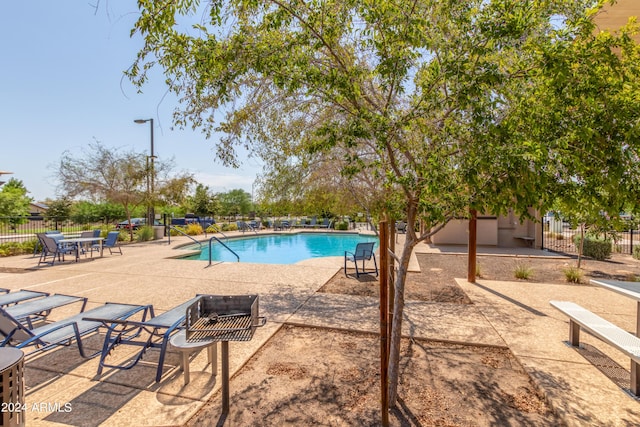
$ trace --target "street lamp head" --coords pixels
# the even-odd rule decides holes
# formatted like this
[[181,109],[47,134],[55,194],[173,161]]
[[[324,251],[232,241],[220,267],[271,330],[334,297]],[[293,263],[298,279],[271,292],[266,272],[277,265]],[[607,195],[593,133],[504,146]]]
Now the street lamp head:
[[143,124],[152,120],[153,119],[135,119],[134,122],[138,124]]

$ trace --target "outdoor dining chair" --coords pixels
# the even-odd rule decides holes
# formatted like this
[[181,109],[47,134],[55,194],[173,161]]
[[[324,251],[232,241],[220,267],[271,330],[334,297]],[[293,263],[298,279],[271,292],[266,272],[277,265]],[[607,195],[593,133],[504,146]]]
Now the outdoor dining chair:
[[[118,243],[119,231],[112,231],[107,234],[106,240],[105,238],[102,246],[103,250],[108,249],[111,255],[116,249],[122,256],[122,249]],[[91,245],[91,251],[96,250],[100,250],[100,243],[95,243]]]
[[[356,276],[358,279],[360,274],[366,274],[365,265],[365,261],[369,261],[373,258],[375,269],[376,276],[378,276],[378,272],[376,260],[374,252],[374,242],[368,242],[364,243],[358,243],[354,252],[345,251],[344,258],[344,265],[345,277],[347,274],[347,261],[354,262],[356,270]],[[358,271],[358,261],[362,261],[362,271]]]
[[[58,244],[56,240],[52,237],[43,233],[38,233],[37,236],[43,248],[40,257],[38,264],[39,265],[43,263],[49,263],[53,266],[56,259],[64,261],[64,254],[74,253],[75,249],[72,247],[68,247]],[[50,261],[46,261],[48,257],[51,257]]]

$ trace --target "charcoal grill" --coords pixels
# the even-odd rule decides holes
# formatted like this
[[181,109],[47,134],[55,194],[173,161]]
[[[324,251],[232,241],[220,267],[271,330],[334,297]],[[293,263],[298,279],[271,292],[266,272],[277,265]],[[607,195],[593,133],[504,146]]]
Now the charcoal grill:
[[262,326],[266,323],[266,318],[258,316],[259,306],[259,295],[238,295],[232,296],[204,295],[186,309],[186,342],[215,341],[251,341],[256,328]]
[[186,341],[191,343],[198,342],[221,342],[222,378],[222,414],[229,414],[229,341],[251,341],[256,328],[266,325],[266,318],[258,316],[259,306],[259,295],[240,295],[232,296],[204,295],[186,309]]

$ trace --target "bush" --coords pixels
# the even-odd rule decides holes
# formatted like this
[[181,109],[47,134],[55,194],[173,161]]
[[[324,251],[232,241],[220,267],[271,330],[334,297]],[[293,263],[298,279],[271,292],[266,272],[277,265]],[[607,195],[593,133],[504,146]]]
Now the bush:
[[529,267],[523,264],[517,264],[515,269],[514,274],[517,279],[521,279],[526,280],[530,279],[533,273],[533,270]]
[[154,230],[152,226],[143,226],[138,229],[136,234],[136,238],[138,242],[143,242],[153,240],[154,234]]
[[[600,239],[590,236],[586,236],[584,240],[583,249],[583,255],[592,258],[596,260],[603,260],[607,259],[611,257],[612,249],[612,244],[611,240],[605,239]],[[574,236],[574,242],[577,248],[579,247],[581,239],[579,235]]]
[[8,242],[0,244],[0,257],[4,257],[17,255],[28,254],[33,254],[37,240],[32,240],[27,241],[23,242]]
[[193,236],[194,235],[199,235],[204,233],[202,226],[199,224],[188,224],[186,228],[185,234]]
[[633,250],[633,254],[632,255],[634,259],[639,259],[640,261],[640,246],[634,246]]
[[222,231],[237,231],[238,229],[238,227],[236,223],[225,223],[223,224],[222,225]]
[[[170,230],[170,235],[173,236],[177,236],[182,234],[183,233],[185,233],[185,231],[184,227],[180,226],[173,226]],[[180,233],[181,231],[182,233]]]
[[336,222],[334,228],[337,230],[348,230],[349,224],[348,222],[343,221],[341,222]]
[[582,270],[576,267],[570,267],[566,269],[565,268],[564,272],[567,282],[574,283],[580,283],[583,275]]
[[213,224],[208,227],[207,226],[206,232],[209,233],[215,233],[220,232],[220,229],[217,224]]

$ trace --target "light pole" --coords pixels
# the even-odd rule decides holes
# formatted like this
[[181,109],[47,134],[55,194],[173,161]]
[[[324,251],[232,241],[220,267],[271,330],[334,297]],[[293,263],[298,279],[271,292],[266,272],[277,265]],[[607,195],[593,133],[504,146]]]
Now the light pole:
[[154,150],[154,141],[153,118],[147,119],[135,119],[134,122],[138,124],[150,123],[150,171],[147,176],[147,195],[148,199],[147,206],[147,225],[152,226],[155,224],[155,216],[153,199],[154,191],[154,161],[155,157]]

